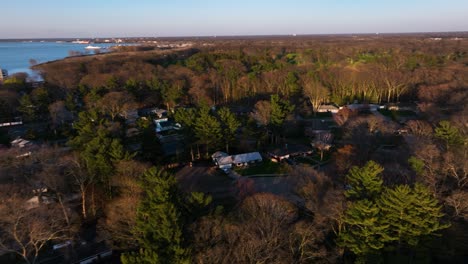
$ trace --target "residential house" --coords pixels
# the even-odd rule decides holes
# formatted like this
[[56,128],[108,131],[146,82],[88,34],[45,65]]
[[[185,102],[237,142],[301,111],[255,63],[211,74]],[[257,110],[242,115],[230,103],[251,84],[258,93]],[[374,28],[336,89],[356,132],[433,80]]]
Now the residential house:
[[154,123],[156,127],[156,131],[157,133],[174,130],[179,130],[181,129],[181,125],[172,121],[168,121],[170,120],[167,118],[162,118],[158,119],[154,119]]
[[259,152],[250,152],[252,153],[247,153],[230,156],[232,157],[233,164],[236,166],[246,166],[249,164],[257,163],[258,162],[262,162],[262,157]]
[[[19,117],[15,117],[14,120],[10,120],[4,119],[5,120],[0,120],[0,127],[6,127],[22,125],[23,123],[21,118]],[[4,122],[5,121],[7,122]]]
[[218,152],[213,153],[211,157],[212,157],[213,162],[216,162],[217,159],[220,158],[229,156],[230,155],[226,153],[221,151],[216,151]]
[[255,163],[262,162],[262,157],[259,152],[255,152],[239,154],[235,155],[229,155],[226,153],[218,151],[212,155],[213,162],[221,169],[226,171],[230,169],[234,166],[240,167]]
[[400,111],[409,111],[418,112],[418,108],[417,104],[413,103],[389,103],[384,106],[389,110]]
[[223,170],[228,170],[232,168],[233,162],[232,156],[224,152],[218,151],[219,152],[215,152],[212,156],[212,159],[213,161],[218,167],[219,168]]
[[176,155],[182,152],[184,147],[183,144],[183,136],[177,133],[176,132],[182,128],[180,124],[169,120],[168,118],[162,118],[158,119],[154,119],[153,121],[155,125],[156,136],[157,136],[160,142],[165,156],[169,156]]
[[10,142],[11,146],[15,148],[23,148],[32,146],[32,143],[30,141],[23,139],[19,137],[14,140]]
[[162,118],[166,118],[167,116],[167,110],[156,108],[145,108],[139,110],[138,113],[140,117],[147,116],[154,116],[160,119]]
[[374,104],[360,104],[356,102],[352,103],[354,104],[349,104],[344,107],[346,107],[351,110],[355,110],[359,112],[367,112],[369,111],[374,112],[382,108],[381,106]]
[[337,113],[339,110],[339,108],[334,105],[330,104],[326,104],[324,105],[320,105],[318,109],[317,108],[317,112],[322,113],[330,112],[331,113]]
[[32,155],[32,153],[36,151],[38,147],[38,145],[28,140],[26,140],[20,137],[19,137],[14,140],[10,142],[11,148],[16,154],[16,158],[21,158],[28,157]]
[[134,109],[130,109],[132,110],[128,110],[121,113],[120,116],[125,119],[125,123],[128,125],[132,125],[136,124],[136,122],[139,117],[138,110]]
[[286,159],[293,158],[291,157],[304,156],[311,155],[313,154],[313,150],[309,147],[304,145],[292,144],[286,144],[282,147],[273,149],[268,152],[268,154],[273,162],[280,162]]

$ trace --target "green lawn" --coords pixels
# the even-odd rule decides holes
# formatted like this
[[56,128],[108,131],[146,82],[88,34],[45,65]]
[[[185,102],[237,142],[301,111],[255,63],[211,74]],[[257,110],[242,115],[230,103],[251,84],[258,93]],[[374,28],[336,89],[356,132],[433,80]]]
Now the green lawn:
[[262,163],[251,165],[245,168],[235,168],[235,171],[241,175],[244,176],[263,174],[282,174],[286,172],[286,168],[284,164],[280,163],[276,163],[269,160],[264,160]]

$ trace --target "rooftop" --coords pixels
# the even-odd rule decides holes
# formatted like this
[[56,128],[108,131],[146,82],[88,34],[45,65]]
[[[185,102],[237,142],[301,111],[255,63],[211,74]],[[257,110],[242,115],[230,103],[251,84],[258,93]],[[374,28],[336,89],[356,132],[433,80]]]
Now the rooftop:
[[231,156],[233,161],[232,163],[238,164],[239,163],[247,163],[253,161],[261,161],[262,159],[262,158],[259,152],[250,152],[252,153],[247,153],[235,155]]

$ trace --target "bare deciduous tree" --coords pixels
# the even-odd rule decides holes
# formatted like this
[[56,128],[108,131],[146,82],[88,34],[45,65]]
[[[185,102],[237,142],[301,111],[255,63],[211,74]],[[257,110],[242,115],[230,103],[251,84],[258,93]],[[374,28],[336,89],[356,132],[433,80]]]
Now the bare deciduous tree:
[[468,162],[463,154],[451,152],[448,152],[443,155],[443,165],[442,169],[448,176],[455,180],[458,188],[461,189],[468,185]]
[[261,100],[263,101],[258,101],[255,105],[254,110],[252,114],[252,116],[259,125],[266,126],[270,123],[271,109],[271,105],[269,101],[267,101]]
[[33,154],[32,157],[41,167],[40,172],[36,173],[33,178],[35,180],[47,188],[48,192],[54,195],[62,212],[67,225],[70,225],[70,214],[65,203],[65,196],[71,192],[70,186],[73,180],[66,173],[69,164],[66,159],[62,159],[63,150],[56,148],[51,148],[43,147],[38,152]]
[[[70,165],[67,174],[71,176],[74,180],[74,184],[78,187],[80,194],[82,203],[81,210],[82,216],[86,219],[88,215],[87,210],[88,204],[87,206],[88,193],[94,191],[90,189],[94,182],[93,176],[89,174],[77,155],[66,156],[66,162],[69,162]],[[94,207],[94,201],[92,201],[93,205]]]
[[98,105],[104,113],[109,114],[113,121],[117,116],[117,115],[121,114],[125,115],[125,112],[132,109],[136,107],[135,101],[132,95],[131,95],[126,92],[109,92],[101,99]]
[[15,195],[7,196],[3,192],[0,206],[0,249],[10,252],[14,252],[20,256],[28,263],[34,263],[37,261],[40,251],[46,247],[46,245],[52,241],[59,242],[67,239],[67,225],[65,220],[60,212],[60,209],[51,205],[40,205],[36,208],[28,209],[25,205],[26,200]]
[[341,126],[342,126],[351,118],[357,115],[357,111],[352,110],[346,107],[342,108],[344,109],[340,109],[336,115],[334,115],[334,119],[337,124]]
[[430,124],[422,120],[411,120],[406,123],[406,126],[410,133],[411,133],[417,136],[424,137],[431,137],[433,134],[433,130]]
[[321,105],[328,101],[329,95],[329,90],[318,80],[312,76],[308,75],[307,74],[304,78],[303,76],[302,84],[304,96],[306,96],[309,100],[313,107],[314,114],[316,114],[318,111]]
[[104,236],[108,235],[112,238],[113,246],[114,248],[123,249],[132,249],[137,246],[135,235],[132,228],[135,227],[137,210],[142,193],[142,188],[138,181],[140,177],[149,167],[149,165],[133,161],[121,161],[116,165],[117,169],[117,172],[112,179],[112,184],[115,190],[118,195],[106,204],[104,208],[105,217],[99,220],[99,231]]
[[49,105],[49,111],[54,127],[56,127],[62,124],[66,121],[72,119],[72,113],[66,109],[64,101],[57,101]]
[[445,200],[447,204],[448,205],[453,208],[455,217],[460,217],[466,219],[464,220],[468,220],[468,192],[460,190],[457,190],[452,194],[448,197]]

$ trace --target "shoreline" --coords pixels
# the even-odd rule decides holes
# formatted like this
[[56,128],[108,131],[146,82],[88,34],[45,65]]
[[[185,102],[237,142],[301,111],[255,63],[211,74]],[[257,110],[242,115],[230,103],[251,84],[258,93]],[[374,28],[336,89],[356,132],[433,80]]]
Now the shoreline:
[[[51,41],[43,42],[35,42],[33,43],[15,40],[17,41],[0,42],[0,44],[4,44],[0,48],[0,54],[5,53],[7,57],[0,66],[0,68],[7,70],[10,76],[19,73],[26,73],[33,78],[37,78],[37,66],[76,57],[85,57],[109,54],[118,52],[118,46],[136,46],[136,43],[124,43],[120,44],[112,43],[100,43],[94,44],[99,47],[98,52],[87,50],[85,45],[69,42],[65,43],[59,43]],[[32,65],[30,61],[40,61],[40,62]],[[73,52],[80,55],[74,55],[70,56]],[[22,44],[26,44],[23,49]],[[46,44],[43,46],[40,44]]]

